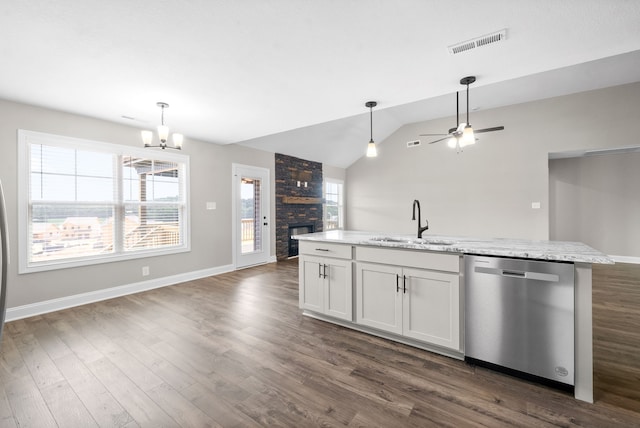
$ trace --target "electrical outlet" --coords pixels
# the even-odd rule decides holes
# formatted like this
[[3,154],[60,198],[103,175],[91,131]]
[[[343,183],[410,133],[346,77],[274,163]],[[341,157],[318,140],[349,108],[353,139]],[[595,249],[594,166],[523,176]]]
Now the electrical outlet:
[[150,274],[150,270],[148,266],[143,266],[142,269],[142,276],[148,276]]

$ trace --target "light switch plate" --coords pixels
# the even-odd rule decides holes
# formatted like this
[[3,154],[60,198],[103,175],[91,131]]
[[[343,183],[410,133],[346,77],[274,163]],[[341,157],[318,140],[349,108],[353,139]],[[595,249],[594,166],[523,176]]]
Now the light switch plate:
[[540,209],[541,207],[541,203],[539,202],[532,202],[531,206],[533,210],[534,209]]
[[216,202],[207,202],[206,205],[206,209],[209,210],[215,210],[216,208]]

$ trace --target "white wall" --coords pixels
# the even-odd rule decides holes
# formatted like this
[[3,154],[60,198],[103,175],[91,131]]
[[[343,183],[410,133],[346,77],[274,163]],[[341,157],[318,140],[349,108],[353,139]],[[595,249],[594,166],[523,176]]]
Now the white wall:
[[[479,135],[478,143],[459,154],[448,148],[445,142],[428,145],[429,137],[421,137],[423,145],[407,150],[406,142],[417,138],[418,134],[443,132],[455,124],[455,117],[412,124],[402,127],[380,144],[378,158],[362,158],[347,169],[347,215],[349,229],[405,233],[415,233],[418,224],[411,221],[411,204],[414,199],[421,200],[423,216],[429,220],[431,234],[538,239],[549,239],[549,188],[548,153],[590,148],[616,147],[640,143],[624,138],[638,135],[632,132],[620,133],[639,118],[640,82],[615,87],[472,113],[471,122],[475,128],[504,125],[506,130]],[[531,209],[531,202],[541,202],[541,209]]]
[[640,258],[640,153],[628,153],[574,158],[549,160],[550,184],[550,238],[554,240],[581,241],[610,255]]
[[[11,259],[8,275],[8,307],[10,308],[138,282],[230,265],[233,263],[232,244],[232,194],[231,167],[233,162],[269,168],[271,177],[275,177],[275,154],[236,145],[222,146],[185,138],[183,153],[190,156],[191,226],[191,252],[174,255],[154,257],[46,272],[17,275],[18,242],[17,219],[17,130],[22,129],[134,146],[141,146],[140,129],[66,113],[0,100],[0,177],[4,186],[8,212]],[[271,232],[271,255],[275,257],[275,227]],[[205,210],[206,201],[217,202],[217,210]],[[142,278],[141,269],[142,265],[150,267],[150,276]],[[275,218],[275,204],[272,203],[271,218]],[[272,179],[271,194],[276,194]]]

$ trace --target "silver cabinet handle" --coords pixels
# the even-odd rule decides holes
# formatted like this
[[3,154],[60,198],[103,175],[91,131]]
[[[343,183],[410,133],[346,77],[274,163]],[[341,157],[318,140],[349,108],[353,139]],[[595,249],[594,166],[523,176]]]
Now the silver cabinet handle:
[[320,251],[329,252],[329,249],[319,248],[314,249],[317,251]]

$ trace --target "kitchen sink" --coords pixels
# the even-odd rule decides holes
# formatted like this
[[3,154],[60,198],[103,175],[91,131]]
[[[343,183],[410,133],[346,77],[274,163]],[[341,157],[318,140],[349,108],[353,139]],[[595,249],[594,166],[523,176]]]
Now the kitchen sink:
[[421,242],[415,241],[415,243],[420,243],[428,245],[452,245],[455,243],[450,241],[436,240],[422,239]]
[[391,243],[417,244],[428,245],[453,245],[455,242],[442,240],[419,238],[414,239],[406,238],[384,237],[374,237],[369,240],[374,242]]
[[370,241],[379,242],[400,243],[414,243],[415,241],[410,239],[404,238],[383,237],[375,237],[370,239]]

